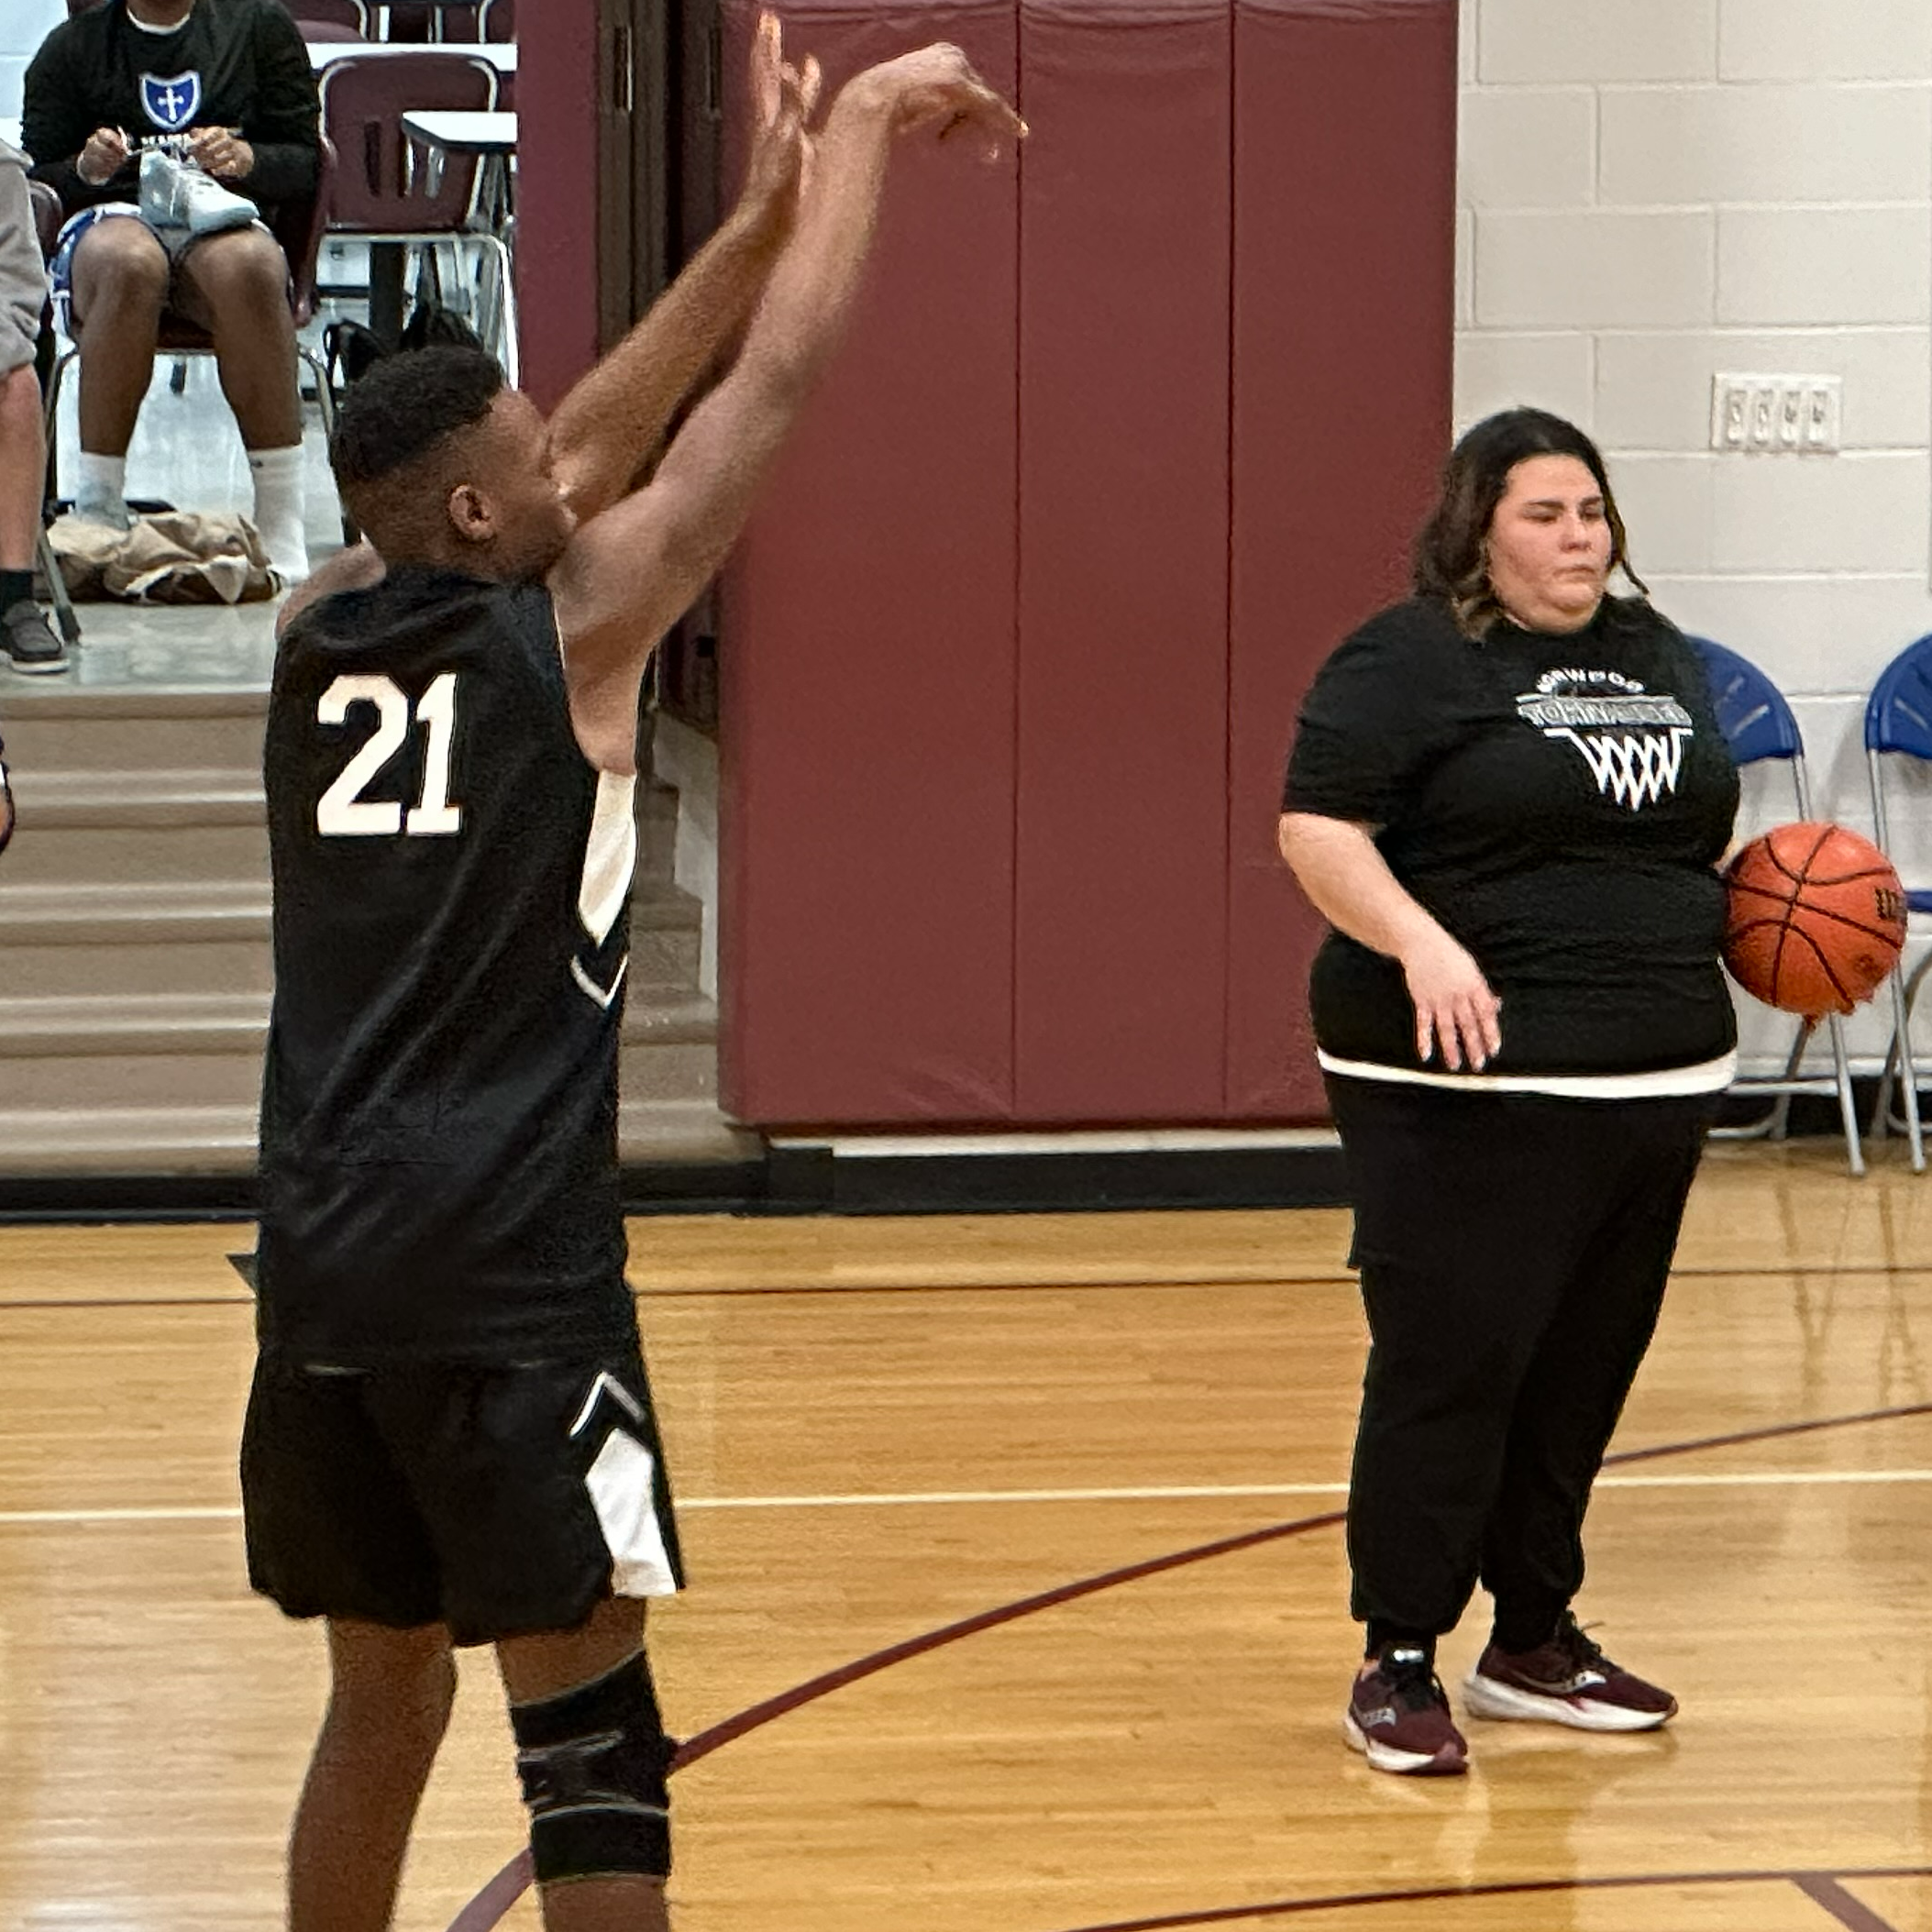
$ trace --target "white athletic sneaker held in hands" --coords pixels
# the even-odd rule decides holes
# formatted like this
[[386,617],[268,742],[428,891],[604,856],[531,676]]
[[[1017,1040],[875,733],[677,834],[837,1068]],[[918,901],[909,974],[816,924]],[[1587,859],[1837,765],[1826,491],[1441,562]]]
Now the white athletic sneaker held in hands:
[[166,237],[171,231],[192,239],[247,226],[259,218],[257,204],[226,189],[194,164],[151,147],[141,154],[139,207],[144,220]]

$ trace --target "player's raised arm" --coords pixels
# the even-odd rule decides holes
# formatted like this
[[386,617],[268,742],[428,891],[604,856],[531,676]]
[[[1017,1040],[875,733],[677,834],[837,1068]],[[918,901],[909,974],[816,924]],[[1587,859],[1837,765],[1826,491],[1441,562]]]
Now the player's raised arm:
[[977,136],[991,157],[1025,132],[1014,112],[977,77],[960,50],[942,43],[862,72],[840,93],[815,140],[796,224],[733,371],[680,430],[650,484],[583,525],[549,577],[565,645],[573,722],[587,756],[604,769],[629,770],[634,755],[638,685],[651,648],[712,577],[743,528],[757,488],[842,336],[873,238],[891,143],[897,135],[932,129],[944,140],[961,131]]
[[621,500],[659,447],[678,409],[742,337],[793,226],[805,145],[803,129],[815,109],[820,83],[819,65],[809,58],[796,70],[784,61],[778,18],[762,14],[753,45],[751,80],[756,116],[745,188],[731,216],[623,342],[572,389],[552,416],[549,437],[550,468],[575,515],[585,521]]

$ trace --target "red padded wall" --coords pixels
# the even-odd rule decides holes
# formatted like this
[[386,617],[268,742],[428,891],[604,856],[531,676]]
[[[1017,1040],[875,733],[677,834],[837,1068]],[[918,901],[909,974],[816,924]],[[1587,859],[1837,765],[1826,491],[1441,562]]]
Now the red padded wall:
[[1033,128],[1023,172],[1021,307],[1021,590],[1016,991],[1017,1114],[1028,1121],[1212,1120],[1221,1116],[1224,1059],[1231,24],[1228,0],[1021,0],[1023,110]]
[[597,98],[596,0],[544,0],[541,32],[530,8],[519,50],[518,230],[516,269],[524,386],[546,411],[554,408],[574,381],[591,367],[597,355],[597,120],[590,106]]
[[[786,10],[791,46],[820,50],[835,83],[863,62],[940,36],[958,40],[1033,124],[1021,170],[987,173],[943,152],[901,155],[870,283],[849,344],[729,573],[723,602],[723,1096],[738,1117],[759,1126],[1308,1120],[1323,1108],[1306,1031],[1305,973],[1318,932],[1273,853],[1280,767],[1298,700],[1316,665],[1357,619],[1400,591],[1409,535],[1427,505],[1448,432],[1452,327],[1456,0],[795,0]],[[729,0],[729,76],[738,73],[752,0]]]
[[1299,701],[1317,666],[1357,622],[1406,591],[1409,541],[1430,503],[1450,429],[1453,331],[1456,0],[1236,0],[1235,222],[1240,269],[1234,301],[1232,584],[1229,698],[1231,789],[1228,1113],[1235,1120],[1313,1120],[1326,1112],[1308,1026],[1306,979],[1320,923],[1290,885],[1274,848],[1283,762]]
[[[723,605],[723,1089],[727,1108],[749,1122],[977,1121],[1007,1118],[1011,1102],[1017,176],[928,143],[898,155],[878,250],[850,338],[736,558]],[[869,61],[937,38],[958,41],[997,87],[1017,87],[1013,0],[934,0],[930,6],[791,0],[784,9],[789,47],[820,53],[833,86]],[[727,74],[738,75],[753,7],[735,0],[728,15]]]

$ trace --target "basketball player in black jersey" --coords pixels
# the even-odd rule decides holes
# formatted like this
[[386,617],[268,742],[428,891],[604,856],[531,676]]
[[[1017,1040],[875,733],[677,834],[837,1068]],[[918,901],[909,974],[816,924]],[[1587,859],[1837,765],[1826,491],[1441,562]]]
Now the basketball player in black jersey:
[[[758,483],[835,346],[867,254],[895,135],[969,128],[995,147],[1023,130],[955,48],[934,46],[859,74],[813,128],[817,70],[788,67],[767,16],[755,53],[761,116],[745,199],[716,243],[547,425],[479,353],[436,349],[380,365],[349,394],[331,454],[340,486],[373,546],[325,567],[285,614],[264,750],[274,879],[277,986],[263,1095],[258,1367],[241,1457],[252,1581],[293,1615],[327,1617],[333,1691],[291,1840],[292,1932],[378,1932],[388,1924],[412,1819],[450,1711],[453,1644],[494,1643],[511,1710],[546,1925],[556,1932],[663,1926],[669,1752],[643,1650],[643,1597],[678,1587],[676,1537],[624,1268],[614,1131],[640,682],[651,646],[713,575],[744,524]],[[646,487],[629,489],[689,391],[743,332],[737,360],[672,440]]]

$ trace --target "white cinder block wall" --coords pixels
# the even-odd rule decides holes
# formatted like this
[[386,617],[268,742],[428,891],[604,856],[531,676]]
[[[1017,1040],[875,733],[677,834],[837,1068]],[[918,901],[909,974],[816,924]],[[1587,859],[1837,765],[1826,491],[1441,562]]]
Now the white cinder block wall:
[[[1457,426],[1518,401],[1552,408],[1585,426],[1606,449],[1639,569],[1665,613],[1755,658],[1792,699],[1805,735],[1817,810],[1869,828],[1861,734],[1863,694],[1896,649],[1932,628],[1932,0],[1463,0]],[[1843,451],[1828,457],[1711,453],[1711,379],[1718,370],[1841,376]],[[1788,781],[1764,773],[1746,785],[1752,826],[1790,817]],[[1910,833],[1920,878],[1932,883],[1932,784],[1915,789]],[[1752,1008],[1745,1042],[1757,1065],[1786,1036],[1782,1025]],[[1882,1052],[1883,1031],[1868,1011],[1853,1034],[1862,1056]],[[1914,1034],[1932,1047],[1932,1001]]]
[[17,117],[21,112],[22,88],[26,68],[48,32],[68,17],[64,0],[0,0],[0,116]]

